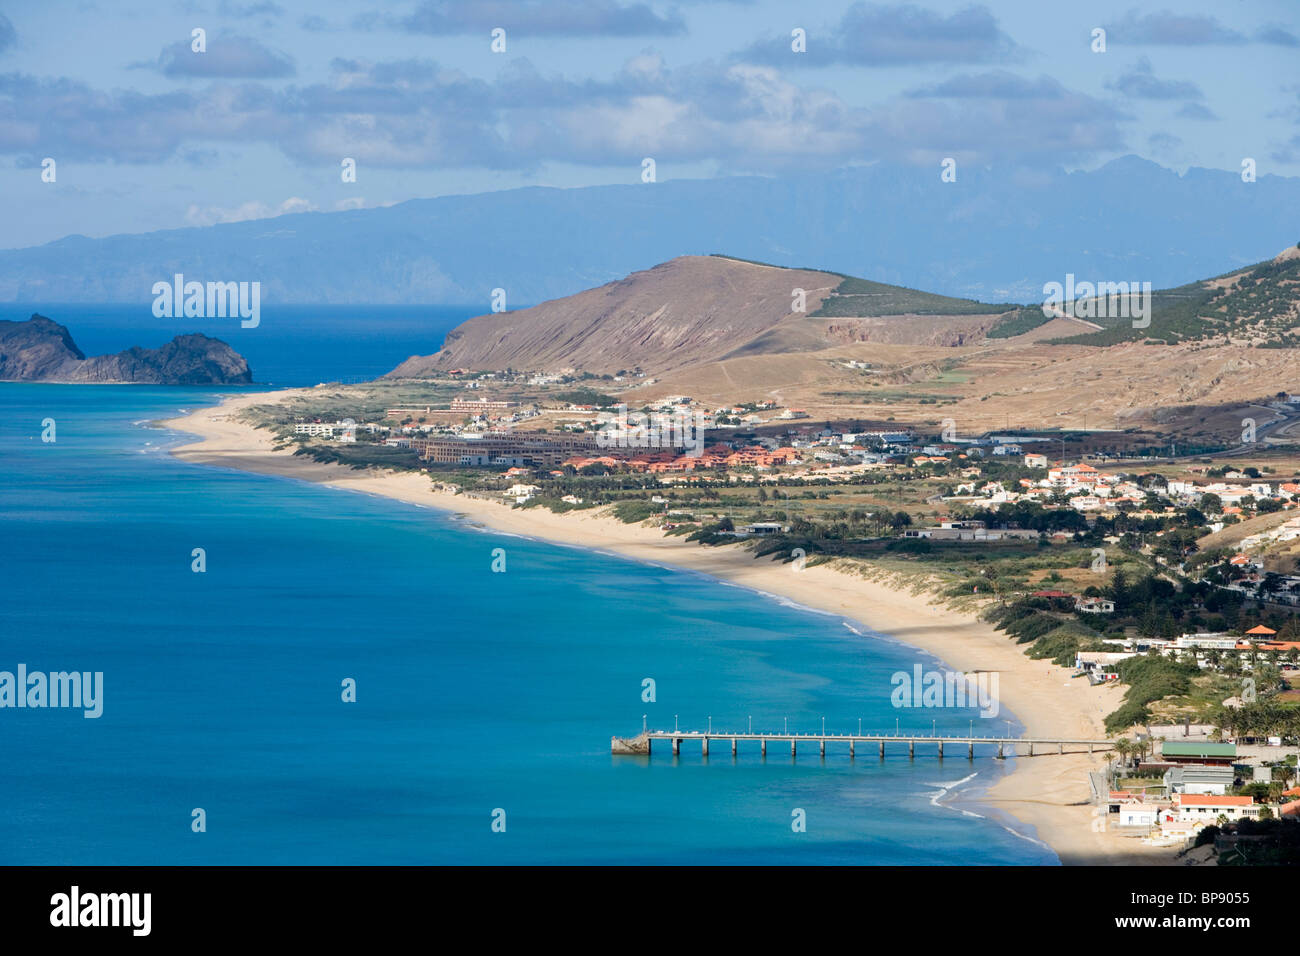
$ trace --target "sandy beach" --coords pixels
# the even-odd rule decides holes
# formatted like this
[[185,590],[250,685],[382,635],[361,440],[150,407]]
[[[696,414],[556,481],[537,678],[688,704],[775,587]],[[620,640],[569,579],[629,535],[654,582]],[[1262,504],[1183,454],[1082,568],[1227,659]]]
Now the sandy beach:
[[[958,671],[997,671],[1002,709],[1011,711],[1032,737],[1104,738],[1103,717],[1120,703],[1121,687],[1094,687],[1070,676],[1070,669],[1027,658],[1008,637],[973,617],[932,604],[929,598],[823,565],[796,572],[791,565],[755,558],[741,546],[705,548],[649,527],[626,524],[596,512],[553,513],[543,508],[517,509],[483,499],[437,492],[425,474],[361,472],[274,450],[272,436],[237,420],[247,406],[281,401],[293,391],[234,395],[219,405],[161,424],[199,437],[199,441],[174,448],[172,454],[185,461],[311,481],[343,489],[384,496],[462,514],[495,530],[616,553],[632,559],[694,570],[839,615],[934,655]],[[1086,770],[1106,763],[1102,755],[1052,754],[1015,759],[1015,769],[991,789],[983,802],[1029,824],[1066,864],[1174,864],[1176,850],[1142,845],[1137,839],[1093,830]]]

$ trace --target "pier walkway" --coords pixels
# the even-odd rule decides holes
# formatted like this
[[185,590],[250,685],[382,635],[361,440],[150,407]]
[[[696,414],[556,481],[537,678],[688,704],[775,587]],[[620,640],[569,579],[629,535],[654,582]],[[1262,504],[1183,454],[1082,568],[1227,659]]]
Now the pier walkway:
[[944,758],[945,744],[951,748],[965,748],[967,759],[973,759],[975,745],[997,746],[997,757],[1094,752],[1114,748],[1110,740],[976,736],[939,736],[920,734],[846,734],[685,731],[647,731],[630,738],[612,737],[611,753],[627,755],[652,755],[656,741],[670,746],[673,755],[679,755],[682,744],[698,742],[702,755],[709,756],[711,742],[730,747],[732,756],[738,755],[741,743],[758,742],[760,755],[766,757],[769,743],[783,746],[788,743],[792,757],[797,755],[799,746],[817,747],[820,755],[825,757],[828,743],[835,749],[845,748],[850,759],[855,759],[858,745],[878,745],[880,759],[885,757],[887,745],[906,745],[909,758],[915,758],[918,744],[925,753]]

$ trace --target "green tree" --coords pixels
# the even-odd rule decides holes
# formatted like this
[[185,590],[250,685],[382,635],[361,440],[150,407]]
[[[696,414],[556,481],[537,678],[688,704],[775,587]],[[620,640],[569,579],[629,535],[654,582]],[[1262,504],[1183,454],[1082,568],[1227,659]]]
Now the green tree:
[[1113,573],[1108,589],[1110,598],[1115,603],[1117,612],[1122,613],[1126,611],[1130,596],[1128,579],[1122,567],[1117,567]]

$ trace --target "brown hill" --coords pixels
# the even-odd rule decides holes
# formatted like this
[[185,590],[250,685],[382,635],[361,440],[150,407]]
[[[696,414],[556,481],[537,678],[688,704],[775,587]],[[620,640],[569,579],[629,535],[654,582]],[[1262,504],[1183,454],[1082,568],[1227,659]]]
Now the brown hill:
[[[601,287],[521,310],[472,318],[451,332],[437,355],[412,357],[390,373],[389,378],[416,378],[448,369],[613,372],[638,368],[655,376],[733,357],[811,352],[849,343],[923,344],[953,346],[981,340],[1008,309],[851,279],[833,273],[783,268],[717,256],[685,256]],[[805,290],[804,312],[792,312],[795,289]]]
[[710,257],[681,257],[606,285],[520,311],[486,315],[469,320],[448,334],[442,350],[434,356],[412,357],[391,373],[390,377],[417,377],[429,371],[456,368],[554,371],[577,369],[603,373],[639,367],[650,373],[716,359],[773,329],[791,314],[792,288],[807,290],[809,311],[815,310],[841,279],[826,273],[784,269]]

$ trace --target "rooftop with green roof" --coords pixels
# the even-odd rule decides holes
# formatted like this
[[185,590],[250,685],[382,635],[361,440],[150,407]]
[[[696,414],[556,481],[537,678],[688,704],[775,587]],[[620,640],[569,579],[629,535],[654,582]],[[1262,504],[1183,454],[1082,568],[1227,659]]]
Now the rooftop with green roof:
[[1197,742],[1190,743],[1170,742],[1166,741],[1162,744],[1161,752],[1164,757],[1202,757],[1235,758],[1237,754],[1236,745],[1232,743],[1219,743]]

